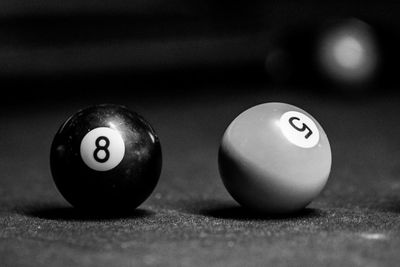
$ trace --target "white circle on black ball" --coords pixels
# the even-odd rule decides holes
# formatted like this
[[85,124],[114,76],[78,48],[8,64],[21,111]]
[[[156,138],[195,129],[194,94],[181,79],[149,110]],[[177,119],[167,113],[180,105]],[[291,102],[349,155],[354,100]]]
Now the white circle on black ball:
[[310,148],[315,146],[319,141],[319,132],[317,127],[313,120],[305,114],[295,111],[288,111],[283,114],[280,119],[280,127],[283,134],[291,143],[300,147],[305,148]]
[[122,160],[125,154],[125,145],[123,139],[118,131],[107,127],[100,127],[92,130],[85,135],[81,142],[80,148],[80,152],[83,162],[90,168],[97,171],[108,171],[116,167]]

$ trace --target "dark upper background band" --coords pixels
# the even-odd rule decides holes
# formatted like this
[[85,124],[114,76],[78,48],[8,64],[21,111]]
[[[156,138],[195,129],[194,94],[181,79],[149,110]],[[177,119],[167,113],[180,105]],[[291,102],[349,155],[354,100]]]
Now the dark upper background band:
[[357,17],[373,25],[381,37],[391,43],[398,43],[397,29],[400,25],[397,9],[399,4],[368,1],[361,5],[347,1],[299,1],[196,1],[77,1],[17,1],[8,0],[0,2],[0,77],[33,75],[56,75],[70,73],[127,72],[131,73],[175,71],[191,69],[224,69],[254,67],[262,67],[268,54],[288,40],[288,36],[297,36],[298,47],[307,47],[307,34],[313,34],[320,30],[326,23],[342,18]]

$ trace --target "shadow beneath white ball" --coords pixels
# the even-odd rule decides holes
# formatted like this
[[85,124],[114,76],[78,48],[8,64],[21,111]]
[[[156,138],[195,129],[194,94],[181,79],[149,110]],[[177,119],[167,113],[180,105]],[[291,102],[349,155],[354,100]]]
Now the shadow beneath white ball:
[[210,207],[203,209],[201,209],[199,213],[203,215],[221,219],[244,220],[296,220],[301,219],[320,218],[325,216],[324,212],[318,209],[310,208],[306,208],[296,212],[287,214],[278,214],[262,213],[247,209],[241,206],[232,204],[233,205],[229,205],[224,204],[222,205],[217,205],[214,207]]

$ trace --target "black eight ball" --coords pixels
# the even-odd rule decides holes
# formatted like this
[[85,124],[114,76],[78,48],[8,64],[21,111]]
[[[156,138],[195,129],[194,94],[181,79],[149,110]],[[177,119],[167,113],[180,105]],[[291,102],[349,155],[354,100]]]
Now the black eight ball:
[[133,209],[140,205],[153,191],[159,179],[162,163],[161,145],[155,132],[149,123],[144,118],[122,106],[107,104],[90,107],[79,111],[64,122],[56,134],[51,147],[50,160],[51,170],[56,186],[67,201],[75,207],[94,210],[112,211]]

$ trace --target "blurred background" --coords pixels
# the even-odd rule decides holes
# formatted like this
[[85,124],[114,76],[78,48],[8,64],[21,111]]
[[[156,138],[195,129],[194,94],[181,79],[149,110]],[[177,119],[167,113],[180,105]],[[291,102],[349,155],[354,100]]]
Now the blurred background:
[[[183,266],[397,266],[400,260],[400,124],[396,115],[400,113],[397,72],[400,58],[400,1],[283,0],[279,1],[197,0],[0,0],[0,7],[0,262],[0,266],[130,266],[134,265]],[[238,114],[256,104],[274,101],[289,103],[304,109],[315,117],[327,133],[332,147],[333,162],[331,174],[326,188],[304,213],[285,218],[259,218],[240,209],[224,187],[218,171],[218,148],[225,129]],[[75,212],[58,192],[53,182],[49,166],[49,152],[54,135],[64,120],[80,108],[106,102],[124,105],[142,115],[153,125],[161,140],[163,153],[163,168],[159,184],[153,194],[132,217],[110,220],[91,218]]]
[[71,95],[86,97],[98,92],[110,92],[122,94],[151,95],[155,93],[174,94],[192,94],[200,83],[223,83],[220,92],[234,90],[236,84],[262,84],[256,88],[273,90],[282,86],[291,86],[292,90],[310,90],[320,94],[361,96],[395,89],[399,56],[398,46],[400,34],[399,4],[393,1],[365,1],[361,4],[353,1],[227,1],[137,0],[133,1],[119,0],[72,0],[68,1],[52,0],[22,1],[5,0],[0,2],[0,82],[3,88],[3,102],[14,104],[46,99],[54,101],[61,101]]

